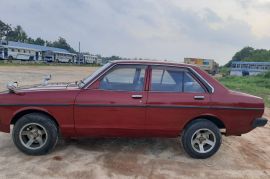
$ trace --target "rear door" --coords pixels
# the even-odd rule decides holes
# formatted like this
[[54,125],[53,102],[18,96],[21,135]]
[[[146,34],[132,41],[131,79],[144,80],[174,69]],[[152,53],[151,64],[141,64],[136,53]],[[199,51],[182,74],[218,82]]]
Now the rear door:
[[184,68],[176,67],[156,66],[152,66],[150,71],[151,75],[149,86],[149,90],[147,104],[146,131],[147,135],[154,136],[170,136],[174,137],[180,134],[180,130],[187,121],[197,116],[206,112],[209,104],[209,95],[207,91],[203,85],[195,77],[188,69]]
[[143,133],[145,122],[146,110],[145,108],[147,96],[147,92],[145,92],[146,65],[117,65],[99,79],[93,84],[95,87],[91,86],[87,89],[83,90],[77,97],[75,107],[75,124],[76,130],[80,135],[93,136],[139,136],[145,134]]

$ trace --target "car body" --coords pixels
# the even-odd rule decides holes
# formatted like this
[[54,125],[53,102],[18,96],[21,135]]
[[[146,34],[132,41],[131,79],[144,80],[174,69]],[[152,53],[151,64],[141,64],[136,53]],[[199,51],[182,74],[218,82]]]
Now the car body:
[[[203,124],[210,123],[226,135],[240,135],[246,133],[259,126],[264,126],[268,120],[262,118],[264,111],[264,101],[259,97],[229,90],[205,72],[197,67],[192,65],[174,63],[151,61],[139,61],[124,60],[110,62],[99,69],[87,78],[76,84],[56,84],[40,85],[24,88],[17,88],[13,90],[0,93],[0,131],[6,132],[10,132],[10,125],[16,125],[25,116],[33,113],[47,116],[47,120],[51,120],[59,133],[65,137],[176,137],[182,134],[198,120]],[[214,153],[207,155],[190,155],[196,158],[207,158]],[[218,136],[214,137],[216,142]],[[42,126],[37,129],[43,129]],[[31,154],[31,152],[23,152]]]

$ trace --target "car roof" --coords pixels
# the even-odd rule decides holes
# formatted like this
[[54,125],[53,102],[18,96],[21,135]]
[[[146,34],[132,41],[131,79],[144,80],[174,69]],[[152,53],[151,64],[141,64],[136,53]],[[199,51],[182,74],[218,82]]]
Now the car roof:
[[196,65],[181,63],[174,62],[170,61],[166,61],[152,60],[113,60],[115,61],[111,61],[111,63],[122,64],[138,64],[155,65],[162,65],[166,66],[167,65],[187,67],[196,67]]

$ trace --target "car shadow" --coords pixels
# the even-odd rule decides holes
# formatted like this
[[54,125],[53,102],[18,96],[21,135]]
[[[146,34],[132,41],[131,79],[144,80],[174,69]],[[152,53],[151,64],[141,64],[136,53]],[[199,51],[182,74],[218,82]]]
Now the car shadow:
[[179,138],[82,138],[78,139],[60,139],[57,145],[55,150],[58,151],[65,150],[66,148],[73,147],[78,148],[85,151],[92,152],[111,152],[115,153],[120,152],[124,152],[140,154],[147,155],[151,154],[156,156],[162,154],[160,153],[168,152],[172,155],[183,155],[183,150]]

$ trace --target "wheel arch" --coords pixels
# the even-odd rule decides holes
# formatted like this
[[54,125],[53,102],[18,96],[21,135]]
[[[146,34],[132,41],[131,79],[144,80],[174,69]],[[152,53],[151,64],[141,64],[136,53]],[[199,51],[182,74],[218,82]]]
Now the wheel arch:
[[10,122],[11,125],[13,125],[23,116],[27,114],[34,113],[39,113],[47,116],[53,121],[54,121],[57,126],[57,128],[59,128],[59,124],[57,120],[48,112],[40,109],[23,109],[25,110],[21,110],[16,113],[12,118]]
[[13,60],[14,59],[13,55],[9,55],[8,58],[8,59]]
[[226,130],[226,126],[222,120],[216,116],[211,115],[207,114],[203,115],[201,115],[194,118],[190,120],[184,125],[184,129],[190,124],[197,120],[202,119],[208,120],[209,121],[215,124],[219,129],[223,129]]

